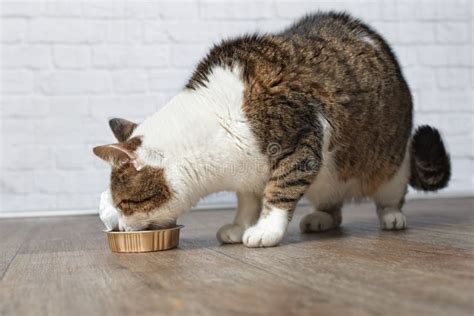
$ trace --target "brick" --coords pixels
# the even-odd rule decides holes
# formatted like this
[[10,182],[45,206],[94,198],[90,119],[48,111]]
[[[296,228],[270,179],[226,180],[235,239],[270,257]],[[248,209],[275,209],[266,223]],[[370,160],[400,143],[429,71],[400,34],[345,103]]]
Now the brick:
[[65,2],[55,1],[49,2],[44,2],[44,6],[42,16],[51,17],[80,17],[82,14],[82,3],[78,1],[69,1]]
[[2,65],[2,68],[17,68],[24,67],[40,69],[43,68],[48,68],[52,65],[51,58],[51,50],[49,46],[43,45],[2,45],[2,57],[1,61]]
[[373,26],[390,44],[430,44],[435,42],[435,28],[436,24],[431,22],[426,22],[422,23],[416,22],[374,22]]
[[27,194],[11,194],[0,192],[0,211],[3,212],[18,211],[16,212],[29,211],[40,211],[45,210],[49,211],[55,208],[56,204],[56,196],[54,195],[41,194],[37,193]]
[[199,12],[198,2],[189,0],[171,1],[162,1],[158,2],[158,10],[159,16],[163,19],[180,19],[178,20],[198,18]]
[[275,1],[276,11],[276,16],[281,18],[294,19],[302,17],[306,14],[320,10],[324,10],[329,7],[333,10],[341,10],[345,9],[346,4],[340,1],[317,1],[319,2],[311,1],[297,1],[286,0],[282,1]]
[[[42,145],[46,145],[55,144],[55,146],[79,142],[83,141],[82,134],[82,130],[90,127],[86,125],[87,121],[83,119],[81,120],[81,124],[77,124],[77,118],[60,118],[46,117],[42,121],[37,123],[38,127],[36,133],[37,143]],[[60,132],[67,130],[67,133]]]
[[469,42],[469,37],[470,33],[468,32],[472,31],[468,22],[444,22],[436,24],[436,38],[438,43],[465,43]]
[[261,20],[256,21],[256,31],[260,33],[267,33],[280,32],[291,26],[292,21],[280,18],[271,18],[273,19]]
[[1,41],[5,43],[17,43],[22,42],[26,39],[27,25],[26,19],[18,18],[5,18],[0,21],[1,25]]
[[472,45],[426,45],[428,46],[418,47],[418,53],[420,62],[424,65],[433,66],[471,66],[473,61],[472,52]]
[[424,112],[436,111],[437,112],[450,112],[454,113],[459,112],[474,112],[474,91],[454,91],[446,90],[442,91],[438,90],[432,91],[419,91],[420,99],[420,110]]
[[413,67],[402,70],[408,83],[411,88],[416,90],[431,89],[435,89],[437,84],[436,81],[436,70],[428,67]]
[[82,11],[85,17],[96,18],[121,18],[125,17],[125,12],[123,2],[116,2],[94,1],[88,1],[83,3]]
[[164,67],[169,65],[169,47],[162,45],[151,45],[131,47],[129,46],[116,45],[112,46],[106,46],[94,47],[92,53],[92,60],[93,66],[101,68],[116,68],[120,67],[131,68],[137,67],[138,68],[145,68]]
[[[24,145],[20,146],[9,146],[7,150],[3,150],[1,155],[2,157],[2,169],[7,170],[17,171],[24,170],[32,170],[42,168],[48,168],[52,167],[54,163],[52,151],[49,147],[34,145]],[[2,175],[3,178],[3,172]]]
[[89,169],[91,165],[95,163],[98,158],[93,154],[92,150],[93,146],[70,144],[72,145],[57,146],[54,150],[54,161],[56,168],[63,170],[80,170]]
[[[107,121],[100,122],[91,118],[85,117],[81,117],[79,121],[77,117],[71,117],[65,116],[61,117],[47,117],[36,123],[40,127],[36,129],[35,140],[37,145],[44,145],[57,147],[65,145],[78,144],[86,145],[99,142],[100,143],[106,143],[111,141],[111,137],[108,131]],[[67,131],[67,133],[61,132],[63,131]]]
[[220,33],[223,38],[227,38],[236,37],[240,36],[244,34],[251,34],[257,31],[257,21],[247,20],[249,21],[223,21],[220,28]]
[[147,95],[140,94],[136,95],[108,96],[94,96],[89,98],[89,106],[92,117],[103,119],[105,124],[107,118],[122,117],[133,121],[133,118],[138,118],[142,119],[145,117],[150,115],[156,111],[157,106],[162,102],[161,98],[155,95]]
[[48,95],[66,95],[88,93],[100,93],[109,92],[111,89],[110,76],[108,72],[96,70],[90,71],[61,71],[40,73],[37,80],[39,88],[42,92]]
[[410,67],[418,66],[419,64],[418,60],[417,51],[413,46],[401,45],[393,45],[392,49],[393,49],[397,57],[398,61],[401,65],[402,69],[403,70]]
[[2,94],[28,94],[33,92],[34,88],[34,81],[32,72],[25,70],[2,70],[1,75],[1,82],[0,87]]
[[139,95],[108,96],[98,96],[89,98],[89,106],[92,117],[99,118],[104,119],[104,123],[108,119],[114,117],[122,117],[134,121],[134,118],[138,118],[142,119],[154,113],[159,105],[164,102],[161,96],[137,94]]
[[140,21],[132,20],[110,20],[105,23],[104,36],[104,42],[108,43],[119,44],[123,44],[141,42],[143,38],[143,34],[142,27]]
[[[472,180],[472,171],[474,171],[473,165],[473,161],[472,159],[464,158],[455,158],[457,159],[453,159],[452,168],[452,183],[459,182],[457,181],[466,183],[467,182],[462,180]],[[464,185],[464,189],[468,188],[469,186]],[[450,185],[452,184],[450,181]],[[472,186],[471,189],[472,191]]]
[[36,144],[37,138],[37,127],[41,118],[37,119],[29,118],[2,118],[0,128],[1,126],[1,140],[2,148],[5,148],[2,146],[14,146],[24,144]]
[[120,93],[133,93],[144,92],[148,90],[148,77],[147,73],[143,70],[122,70],[114,72],[112,76],[113,80],[114,91]]
[[209,45],[203,44],[179,44],[171,46],[171,64],[173,67],[184,68],[188,69],[191,73],[193,66],[196,66],[199,61],[205,57],[207,53],[210,49]]
[[3,105],[2,114],[3,117],[14,117],[21,118],[38,117],[42,117],[48,114],[50,109],[50,100],[47,98],[39,96],[4,96],[0,101]]
[[123,4],[124,6],[124,11],[125,17],[130,18],[138,19],[153,18],[157,18],[159,15],[159,6],[161,2],[151,1],[141,2],[137,2],[127,1]]
[[218,1],[209,1],[205,0],[200,3],[200,17],[206,19],[258,19],[269,18],[272,16],[273,12],[272,2],[268,1]]
[[467,115],[462,113],[458,113],[446,112],[441,114],[437,113],[429,112],[431,113],[420,112],[415,115],[415,126],[420,125],[426,124],[431,125],[437,128],[441,131],[443,135],[450,136],[465,135],[469,134],[474,123],[474,115]]
[[87,170],[74,171],[72,170],[52,171],[36,170],[34,173],[34,179],[37,193],[68,193],[72,194],[91,193],[97,193],[106,188],[109,180],[110,172],[109,168],[105,168],[102,170],[95,170],[91,171]]
[[438,81],[438,86],[443,89],[460,89],[465,88],[469,86],[470,70],[467,68],[440,68],[436,70],[436,77]]
[[148,46],[144,46],[132,49],[125,55],[124,62],[124,67],[161,67],[165,66],[169,64],[169,47],[160,45],[150,45]]
[[220,22],[214,21],[207,21],[190,20],[186,21],[166,21],[162,23],[164,29],[170,36],[173,41],[185,43],[213,43],[219,41],[222,37],[219,33]]
[[31,42],[62,43],[95,43],[100,42],[104,39],[105,22],[97,20],[69,19],[67,18],[39,18],[31,21],[29,25],[28,37]]
[[170,37],[168,33],[166,32],[164,24],[160,21],[148,21],[144,23],[144,41],[147,43],[165,43],[170,41]]
[[[94,194],[56,194],[56,207],[61,210],[98,210],[99,205],[98,202],[100,200],[100,196],[99,192]],[[101,191],[105,190],[105,188]]]
[[0,5],[1,5],[0,11],[0,15],[4,17],[35,17],[39,16],[43,13],[44,3],[40,1],[2,1]]
[[183,88],[190,76],[192,72],[185,70],[181,70],[173,69],[175,70],[168,69],[166,70],[152,71],[150,74],[150,89],[153,91],[165,91],[169,90],[173,91],[177,91]]
[[78,69],[85,68],[89,66],[91,57],[90,48],[79,45],[54,45],[53,56],[55,65],[59,68],[66,69]]
[[[339,6],[340,10],[346,11],[355,17],[361,19],[366,22],[370,22],[374,21],[379,20],[381,15],[380,10],[381,5],[380,5],[379,1],[369,0],[364,0],[360,1],[343,1],[338,7],[336,3],[336,10]],[[334,5],[331,1],[325,1],[323,6],[319,6],[319,9],[327,11],[335,10]]]
[[362,19],[367,22],[368,21],[380,20],[381,13],[379,1],[365,0],[367,1],[331,1],[327,0],[319,1],[297,1],[285,0],[275,2],[276,10],[276,16],[282,18],[293,19],[297,19],[307,14],[314,13],[318,11],[344,11],[349,13],[354,17]]
[[[457,174],[452,173],[451,179],[450,179],[448,187],[443,189],[440,193],[430,193],[434,195],[447,194],[452,193],[458,195],[460,194],[465,195],[472,196],[474,186],[471,179],[463,177],[464,178],[457,178],[460,176]],[[458,165],[458,161],[453,159],[452,164]]]
[[412,20],[416,19],[416,12],[417,6],[416,1],[410,0],[399,0],[395,1],[391,0],[382,0],[381,2],[377,1],[380,6],[380,20],[387,21],[403,21]]
[[415,11],[418,19],[423,20],[466,20],[470,18],[469,5],[469,0],[454,0],[449,2],[442,0],[421,0],[416,3],[417,7]]
[[78,118],[86,116],[89,114],[88,107],[88,98],[85,96],[80,95],[76,96],[53,96],[49,97],[50,103],[50,110],[48,116],[51,117],[74,117]]
[[0,179],[0,189],[2,192],[19,194],[26,193],[33,193],[35,188],[34,186],[34,182],[31,175],[32,175],[31,171],[13,171],[1,170],[2,176]]
[[448,147],[452,158],[474,158],[474,145],[473,147],[474,140],[472,135],[459,135],[455,136],[445,137],[445,141]]

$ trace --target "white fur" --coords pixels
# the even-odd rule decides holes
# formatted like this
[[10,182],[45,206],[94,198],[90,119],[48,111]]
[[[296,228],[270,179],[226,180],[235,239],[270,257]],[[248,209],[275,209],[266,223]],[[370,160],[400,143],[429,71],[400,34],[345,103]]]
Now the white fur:
[[[333,153],[329,151],[328,147],[332,131],[330,124],[321,115],[320,120],[324,129],[323,151],[322,154],[323,160],[321,168],[317,176],[304,196],[313,203],[315,209],[315,213],[305,216],[300,223],[300,227],[304,232],[307,225],[310,225],[311,231],[318,231],[328,229],[337,226],[332,217],[318,211],[322,209],[329,208],[343,204],[345,200],[358,199],[364,197],[361,190],[359,181],[352,179],[346,182],[339,181],[337,174],[338,173],[334,164]],[[372,197],[376,204],[381,227],[385,229],[401,229],[406,227],[406,218],[398,208],[400,201],[405,197],[410,172],[408,143],[405,156],[402,164],[394,176],[386,183],[379,188]],[[397,224],[393,225],[395,219],[397,219]]]
[[192,207],[202,198],[215,192],[224,191],[239,191],[243,188],[250,192],[262,192],[269,169],[266,157],[261,153],[257,142],[242,110],[244,85],[238,68],[231,69],[216,67],[209,76],[209,82],[196,90],[183,90],[159,111],[147,119],[135,129],[132,136],[143,136],[142,146],[137,152],[138,159],[145,164],[164,168],[166,179],[173,191],[173,198],[158,210],[145,214],[137,214],[126,218],[121,217],[120,221],[123,227],[145,227],[154,223],[170,222]]
[[377,49],[378,49],[378,46],[375,41],[371,36],[367,35],[364,35],[360,36],[360,39],[364,42]]
[[288,226],[288,211],[273,207],[265,216],[260,217],[256,225],[251,227],[246,230],[243,236],[243,242],[246,247],[270,247],[278,245],[281,241],[285,233]]
[[399,230],[407,228],[407,223],[406,216],[397,208],[386,208],[384,209],[378,209],[377,214],[379,218],[380,224],[382,229],[389,230]]
[[117,230],[119,227],[119,213],[113,205],[110,189],[108,189],[102,193],[100,198],[99,215],[101,220],[106,227],[107,231]]
[[399,169],[391,179],[380,187],[374,194],[373,198],[378,208],[394,207],[398,207],[400,201],[402,200],[406,193],[410,174],[410,153],[409,148],[410,144],[408,144],[404,159]]
[[374,195],[373,198],[376,204],[377,210],[377,214],[379,218],[381,228],[388,230],[396,230],[405,229],[407,226],[406,216],[401,212],[400,203],[403,199],[407,191],[407,187],[410,173],[410,153],[409,148],[410,144],[408,144],[405,156],[402,164],[394,176],[386,183],[381,186]]
[[322,155],[322,164],[317,176],[305,194],[305,196],[315,207],[315,209],[320,209],[335,206],[333,205],[341,204],[347,199],[358,198],[362,197],[360,185],[358,181],[354,179],[346,182],[340,181],[338,177],[338,173],[334,161],[334,151],[329,151],[329,145],[332,134],[332,130],[331,126],[323,116],[318,117],[322,125],[324,134],[323,138]]
[[235,243],[242,243],[242,238],[245,231],[245,228],[237,224],[233,223],[229,224],[227,224],[222,226],[218,231],[216,234],[216,237],[220,243],[230,244]]
[[244,192],[242,193],[237,193],[238,203],[237,213],[233,223],[222,226],[218,231],[216,237],[222,243],[241,243],[243,235],[245,230],[253,225],[257,220],[261,210],[261,196],[251,192]]
[[[244,86],[239,69],[216,67],[209,76],[205,87],[201,87],[196,90],[183,90],[158,112],[148,118],[134,130],[132,137],[142,135],[142,145],[136,153],[140,166],[149,165],[164,168],[166,180],[173,192],[172,199],[156,210],[148,213],[138,213],[131,216],[119,216],[119,226],[121,230],[138,230],[153,225],[168,225],[174,223],[180,215],[191,208],[202,198],[215,192],[224,191],[235,191],[240,192],[238,212],[233,224],[225,225],[218,231],[217,236],[221,242],[243,242],[247,247],[274,246],[281,242],[288,225],[288,210],[273,208],[252,227],[260,212],[261,204],[261,195],[269,175],[268,159],[261,153],[258,143],[242,110]],[[315,206],[316,210],[341,204],[347,199],[362,197],[359,181],[355,179],[343,182],[338,179],[332,152],[328,148],[332,131],[330,125],[324,117],[320,115],[319,119],[324,129],[322,165],[317,177],[307,191],[306,196]],[[376,201],[383,227],[393,229],[389,224],[394,216],[403,223],[400,212],[393,212],[394,203],[398,203],[405,193],[409,169],[407,153],[404,163],[393,179],[379,189],[374,197]],[[326,215],[316,213],[303,220],[302,225],[308,224],[322,230],[335,225]]]

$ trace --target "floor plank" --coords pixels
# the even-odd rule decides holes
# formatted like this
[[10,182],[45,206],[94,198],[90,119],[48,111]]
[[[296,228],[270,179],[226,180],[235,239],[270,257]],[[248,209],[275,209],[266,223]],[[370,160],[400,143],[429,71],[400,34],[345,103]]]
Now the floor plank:
[[308,207],[300,207],[281,247],[262,249],[248,249],[240,245],[219,245],[214,234],[220,226],[232,220],[233,211],[201,211],[188,214],[179,222],[185,225],[179,249],[164,252],[141,254],[114,254],[109,251],[100,221],[95,216],[18,219],[0,220],[0,315],[127,314],[140,312],[144,314],[209,315],[238,314],[275,315],[347,315],[472,315],[474,308],[474,199],[444,199],[408,202],[405,208],[410,228],[403,232],[385,232],[379,230],[374,208],[371,204],[349,205],[344,211],[344,223],[342,228],[326,233],[303,235],[298,232],[298,222],[302,215],[310,211]]

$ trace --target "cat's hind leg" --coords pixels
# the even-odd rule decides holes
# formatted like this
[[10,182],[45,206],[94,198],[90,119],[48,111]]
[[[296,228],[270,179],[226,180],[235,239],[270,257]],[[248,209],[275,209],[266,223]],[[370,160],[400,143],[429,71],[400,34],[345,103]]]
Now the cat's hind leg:
[[222,226],[218,231],[216,235],[219,242],[224,243],[241,243],[244,231],[251,226],[257,221],[261,209],[262,197],[252,192],[237,192],[237,198],[238,202],[237,213],[233,222],[233,223]]
[[337,227],[341,225],[342,219],[342,215],[341,210],[342,204],[336,204],[323,208],[319,208],[315,209],[313,213],[308,214],[303,217],[300,222],[300,231],[303,233],[320,232],[329,230]]
[[332,166],[328,158],[323,165],[315,180],[304,196],[311,202],[314,207],[314,212],[306,215],[300,220],[300,230],[302,233],[306,233],[326,231],[340,226],[342,219],[342,214],[341,209],[344,201],[347,185],[339,181],[337,177],[337,173]]
[[409,154],[407,153],[403,162],[399,169],[393,177],[379,188],[375,193],[373,197],[376,207],[377,213],[380,223],[381,228],[385,230],[399,230],[407,228],[407,221],[406,217],[401,210],[403,206],[408,184],[409,176]]

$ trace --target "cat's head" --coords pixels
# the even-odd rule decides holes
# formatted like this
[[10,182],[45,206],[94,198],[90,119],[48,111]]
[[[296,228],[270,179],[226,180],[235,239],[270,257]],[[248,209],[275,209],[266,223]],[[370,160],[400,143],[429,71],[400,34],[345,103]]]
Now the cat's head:
[[173,196],[173,189],[167,180],[164,168],[154,165],[149,165],[142,156],[146,153],[141,136],[131,136],[137,125],[129,121],[121,119],[112,119],[109,124],[119,143],[112,144],[95,147],[93,150],[96,155],[111,165],[110,191],[114,207],[119,211],[119,230],[142,230],[151,226],[166,227],[175,223],[177,215],[167,207]]

